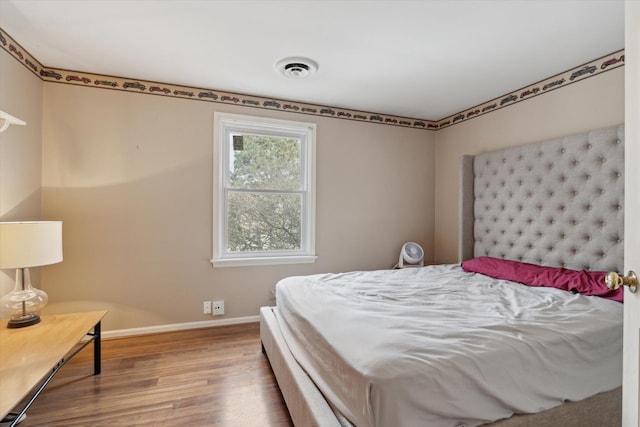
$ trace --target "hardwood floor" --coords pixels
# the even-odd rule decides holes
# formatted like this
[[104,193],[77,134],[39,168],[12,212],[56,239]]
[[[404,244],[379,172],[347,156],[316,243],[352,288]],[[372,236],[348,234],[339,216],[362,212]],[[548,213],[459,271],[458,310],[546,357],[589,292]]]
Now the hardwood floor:
[[102,374],[93,377],[93,346],[88,346],[58,372],[27,413],[27,418],[19,427],[42,426],[237,426],[293,426],[289,415],[266,356],[261,351],[258,323],[254,323],[107,340],[102,341]]

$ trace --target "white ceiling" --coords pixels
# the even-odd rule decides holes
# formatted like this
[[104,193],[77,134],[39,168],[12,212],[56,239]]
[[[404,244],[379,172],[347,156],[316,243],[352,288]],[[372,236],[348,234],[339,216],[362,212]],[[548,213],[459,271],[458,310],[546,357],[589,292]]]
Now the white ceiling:
[[[613,52],[624,47],[624,0],[431,0],[415,1],[313,0],[263,1],[147,0],[0,0],[0,27],[45,66],[78,71],[184,85],[435,121]],[[276,72],[273,65],[284,57],[305,56],[319,63],[319,72],[303,80],[287,79]]]

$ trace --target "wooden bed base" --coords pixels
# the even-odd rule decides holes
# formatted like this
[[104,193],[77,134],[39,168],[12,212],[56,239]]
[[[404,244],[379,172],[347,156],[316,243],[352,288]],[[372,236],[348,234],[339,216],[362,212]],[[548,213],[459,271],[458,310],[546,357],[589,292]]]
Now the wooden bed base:
[[[336,414],[312,381],[295,360],[288,347],[281,332],[274,313],[275,307],[261,307],[260,333],[263,350],[268,358],[295,426],[300,427],[347,427],[352,425],[347,420]],[[621,387],[612,391],[599,394],[579,402],[568,402],[560,406],[536,414],[516,415],[510,418],[486,424],[486,426],[499,427],[619,427],[621,423]]]

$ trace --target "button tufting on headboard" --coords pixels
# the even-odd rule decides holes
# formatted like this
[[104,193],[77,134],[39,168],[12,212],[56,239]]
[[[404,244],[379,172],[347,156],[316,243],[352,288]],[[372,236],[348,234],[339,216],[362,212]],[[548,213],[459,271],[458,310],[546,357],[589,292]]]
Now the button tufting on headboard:
[[466,188],[461,194],[461,215],[460,260],[483,255],[500,257],[545,265],[581,269],[623,271],[623,251],[624,143],[624,125],[543,142],[481,154],[474,157],[464,156],[462,161],[472,172],[462,170],[461,184],[473,180],[472,189]]

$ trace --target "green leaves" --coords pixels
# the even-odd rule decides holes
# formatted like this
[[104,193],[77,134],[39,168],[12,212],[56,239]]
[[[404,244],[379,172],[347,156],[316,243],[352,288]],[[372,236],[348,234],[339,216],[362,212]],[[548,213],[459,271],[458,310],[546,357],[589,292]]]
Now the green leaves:
[[252,135],[243,135],[243,150],[234,150],[232,145],[230,164],[231,168],[229,179],[231,188],[277,190],[299,190],[301,186],[300,139],[291,139]]
[[301,249],[302,197],[300,191],[303,185],[301,178],[301,144],[299,139],[244,134],[241,144],[239,138],[231,138],[229,188],[227,198],[228,207],[227,225],[228,235],[227,250],[231,252],[295,250]]
[[232,252],[286,250],[299,250],[301,233],[301,209],[302,201],[300,195],[267,194],[251,193],[231,193],[229,195],[229,207],[228,230],[229,240],[227,249]]

